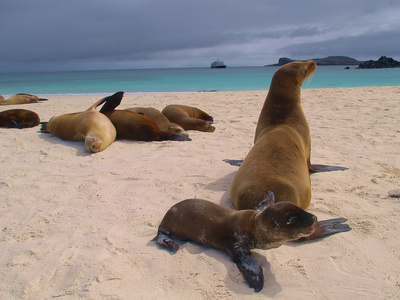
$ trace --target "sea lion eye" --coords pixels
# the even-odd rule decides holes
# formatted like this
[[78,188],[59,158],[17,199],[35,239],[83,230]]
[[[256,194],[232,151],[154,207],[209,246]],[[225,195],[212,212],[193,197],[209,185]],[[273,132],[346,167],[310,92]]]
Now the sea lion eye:
[[271,225],[271,229],[272,229],[278,226],[278,225],[277,221],[273,220],[275,221],[272,221]]
[[297,221],[298,217],[296,216],[290,216],[288,219],[286,224],[290,225],[288,224],[293,224]]

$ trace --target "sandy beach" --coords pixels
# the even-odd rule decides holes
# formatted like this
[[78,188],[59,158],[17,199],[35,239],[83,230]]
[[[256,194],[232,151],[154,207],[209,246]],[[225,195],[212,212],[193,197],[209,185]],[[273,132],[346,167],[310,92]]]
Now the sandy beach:
[[[216,131],[212,132],[189,131],[191,142],[164,141],[158,142],[116,141],[103,151],[95,154],[87,153],[83,142],[70,142],[39,132],[39,126],[27,129],[0,129],[0,216],[0,299],[290,299],[400,299],[400,198],[389,197],[389,191],[400,189],[400,87],[365,87],[359,88],[302,89],[303,107],[310,126],[312,141],[312,163],[349,167],[346,171],[311,174],[312,199],[308,210],[321,220],[339,217],[347,218],[352,231],[335,235],[313,243],[288,243],[276,249],[252,251],[264,270],[265,288],[258,294],[248,287],[242,275],[226,253],[190,242],[180,242],[181,248],[174,256],[157,246],[152,240],[165,213],[175,203],[188,198],[205,199],[232,208],[229,189],[237,168],[226,163],[222,159],[243,159],[252,146],[256,125],[267,91],[127,94],[119,107],[149,106],[162,110],[167,104],[185,104],[198,107],[214,116]],[[0,110],[23,108],[37,112],[43,122],[55,115],[83,111],[103,96],[85,96],[49,96],[49,101],[33,104],[2,106]]]

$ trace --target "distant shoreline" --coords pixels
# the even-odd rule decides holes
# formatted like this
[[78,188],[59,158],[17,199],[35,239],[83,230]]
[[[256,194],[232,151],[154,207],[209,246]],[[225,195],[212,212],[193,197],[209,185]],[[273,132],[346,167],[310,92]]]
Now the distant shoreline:
[[363,61],[359,61],[353,58],[346,56],[327,56],[329,57],[321,58],[315,58],[304,60],[295,60],[290,58],[284,57],[282,57],[279,59],[277,64],[267,65],[265,66],[282,66],[288,63],[295,61],[304,61],[313,60],[318,64],[316,65],[325,66],[337,66],[344,65],[342,66],[357,65],[358,65],[364,62]]

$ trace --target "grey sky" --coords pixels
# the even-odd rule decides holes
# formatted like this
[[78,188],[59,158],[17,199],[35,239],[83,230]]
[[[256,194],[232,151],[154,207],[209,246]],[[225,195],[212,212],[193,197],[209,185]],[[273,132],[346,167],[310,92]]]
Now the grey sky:
[[332,55],[346,55],[360,60],[377,59],[383,54],[400,60],[400,0],[337,0],[333,1],[309,0],[204,0],[200,1],[180,0],[73,0],[65,1],[43,0],[28,1],[16,0],[1,0],[0,9],[0,72],[136,68],[209,66],[218,57],[230,66],[259,66],[276,63],[283,56],[298,59],[324,57]]

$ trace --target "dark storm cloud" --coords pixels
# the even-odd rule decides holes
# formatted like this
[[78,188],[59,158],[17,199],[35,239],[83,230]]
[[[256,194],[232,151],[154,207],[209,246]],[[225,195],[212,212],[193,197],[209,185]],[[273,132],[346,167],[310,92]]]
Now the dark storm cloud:
[[29,1],[3,0],[1,6],[0,31],[0,71],[24,70],[83,69],[153,67],[208,66],[213,59],[220,58],[232,65],[262,65],[276,62],[280,56],[295,56],[300,59],[326,55],[356,55],[358,59],[375,58],[385,54],[400,58],[400,48],[394,37],[400,30],[400,1],[363,1],[341,0],[330,3],[317,1],[215,0],[194,1],[172,0],[116,0],[110,1],[78,0],[63,1],[43,0]]
[[[333,40],[312,42],[305,44],[293,45],[283,48],[282,51],[289,54],[289,56],[296,57],[304,57],[309,56],[309,58],[315,58],[322,57],[328,53],[334,53],[338,55],[346,55],[356,57],[360,57],[363,59],[372,59],[377,60],[382,55],[399,57],[400,41],[397,37],[400,36],[400,29],[397,31],[383,32],[352,37],[340,37]],[[314,49],[314,56],[310,57],[310,49]],[[371,53],[370,56],[366,56],[365,53]]]

